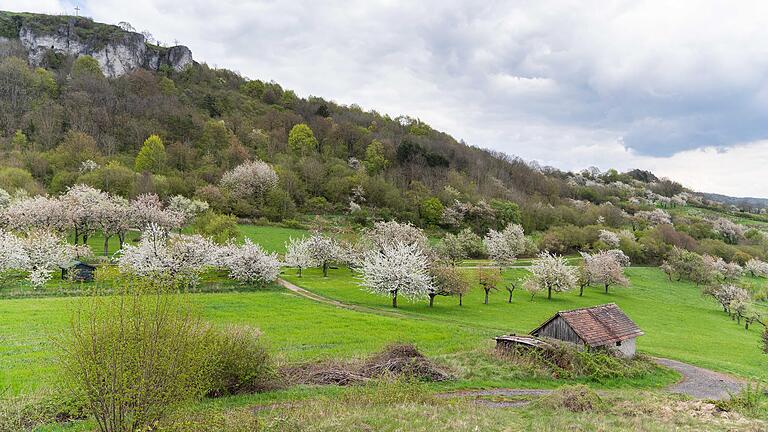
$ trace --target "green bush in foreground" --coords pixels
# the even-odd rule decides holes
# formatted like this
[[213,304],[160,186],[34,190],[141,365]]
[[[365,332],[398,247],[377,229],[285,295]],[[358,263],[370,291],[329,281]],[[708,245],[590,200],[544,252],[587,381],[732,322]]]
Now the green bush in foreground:
[[83,399],[87,412],[93,416],[101,432],[133,431],[151,424],[165,415],[178,403],[203,395],[209,387],[214,365],[209,361],[212,336],[208,326],[193,314],[184,295],[165,292],[164,288],[136,286],[116,296],[94,296],[86,300],[72,319],[69,337],[62,341],[63,351],[62,358],[67,382],[78,397]]
[[211,354],[211,363],[215,365],[212,377],[212,385],[208,395],[216,396],[256,392],[273,389],[278,386],[276,370],[270,360],[268,352],[260,340],[260,332],[253,327],[230,325],[220,330],[214,330],[213,346],[214,348]]

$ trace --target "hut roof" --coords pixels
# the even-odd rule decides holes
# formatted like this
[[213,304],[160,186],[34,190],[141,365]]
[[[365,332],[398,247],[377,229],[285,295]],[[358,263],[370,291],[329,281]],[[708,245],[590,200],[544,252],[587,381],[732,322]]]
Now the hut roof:
[[539,330],[558,317],[562,318],[588,346],[599,346],[635,338],[645,333],[614,303],[558,312],[552,317],[530,333],[535,335]]

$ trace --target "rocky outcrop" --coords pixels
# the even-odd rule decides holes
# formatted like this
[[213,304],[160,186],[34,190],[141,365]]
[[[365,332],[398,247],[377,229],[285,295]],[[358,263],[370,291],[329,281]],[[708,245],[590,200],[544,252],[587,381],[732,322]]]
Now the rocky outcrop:
[[89,55],[97,60],[106,76],[114,77],[122,75],[138,68],[157,70],[164,66],[169,66],[178,72],[193,63],[192,52],[185,46],[162,47],[148,44],[144,36],[138,33],[124,30],[118,27],[86,21],[90,26],[86,29],[79,27],[84,21],[72,18],[63,20],[55,25],[42,28],[32,20],[27,19],[20,23],[18,37],[22,45],[27,51],[30,64],[37,66],[44,65],[51,54],[74,56]]

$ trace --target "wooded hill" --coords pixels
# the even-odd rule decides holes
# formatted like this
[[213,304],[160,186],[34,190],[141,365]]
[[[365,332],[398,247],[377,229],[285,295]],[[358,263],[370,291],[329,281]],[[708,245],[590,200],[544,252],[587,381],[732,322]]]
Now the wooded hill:
[[[0,187],[12,194],[57,194],[76,184],[86,184],[116,195],[131,197],[154,192],[162,199],[179,194],[207,201],[216,212],[254,219],[263,217],[272,221],[305,220],[316,214],[337,216],[365,226],[378,219],[393,219],[455,231],[468,227],[479,233],[513,222],[521,222],[527,233],[545,232],[555,227],[626,227],[635,213],[656,208],[692,204],[720,210],[721,206],[690,193],[678,184],[642,170],[570,173],[529,163],[512,156],[470,146],[412,117],[393,117],[313,96],[301,97],[277,83],[245,78],[237,73],[192,62],[181,70],[163,64],[155,71],[140,68],[113,78],[106,77],[98,60],[86,55],[68,56],[56,51],[44,54],[36,67],[22,41],[9,37],[0,48]],[[219,182],[225,172],[256,158],[271,164],[280,179],[260,200],[232,196]],[[54,31],[62,22],[88,36],[92,44],[103,33],[113,42],[120,27],[101,25],[90,20],[23,14],[24,23],[42,31]],[[567,253],[596,235],[591,232],[555,249]],[[20,20],[1,13],[3,29]]]

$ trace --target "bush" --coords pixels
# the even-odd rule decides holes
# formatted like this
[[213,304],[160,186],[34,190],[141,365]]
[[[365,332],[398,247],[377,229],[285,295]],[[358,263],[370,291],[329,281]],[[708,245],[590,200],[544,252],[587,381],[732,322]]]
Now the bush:
[[587,378],[592,381],[599,382],[612,379],[621,379],[640,378],[658,372],[661,368],[648,358],[638,355],[631,359],[618,357],[609,351],[581,351],[566,343],[551,342],[550,346],[540,349],[528,350],[530,349],[508,350],[501,353],[502,357],[528,369],[534,373],[544,373],[555,378],[571,379],[580,378]]
[[203,395],[209,387],[212,364],[209,360],[211,341],[209,328],[193,315],[185,297],[155,286],[137,286],[113,296],[94,296],[88,299],[75,314],[70,325],[71,334],[62,343],[62,360],[66,380],[75,391],[76,396],[85,401],[86,410],[96,421],[99,430],[103,432],[134,431],[148,426],[164,417],[176,404]]
[[208,211],[196,218],[193,226],[195,233],[211,238],[215,243],[223,244],[232,239],[238,239],[242,236],[238,226],[236,217],[231,215],[223,215]]
[[213,375],[213,383],[209,395],[216,396],[255,392],[271,389],[277,387],[276,373],[267,351],[260,340],[260,333],[257,329],[245,326],[233,326],[214,331],[214,350],[211,362],[216,365]]

